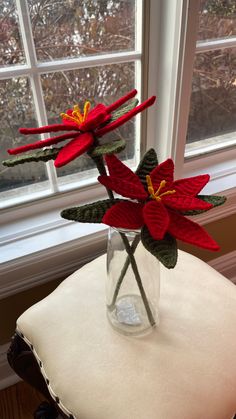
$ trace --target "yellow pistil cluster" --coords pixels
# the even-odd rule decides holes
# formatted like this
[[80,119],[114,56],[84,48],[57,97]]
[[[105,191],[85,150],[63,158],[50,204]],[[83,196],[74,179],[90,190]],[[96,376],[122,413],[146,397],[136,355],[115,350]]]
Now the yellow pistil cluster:
[[151,198],[157,201],[159,201],[163,198],[161,197],[168,195],[173,194],[177,191],[175,190],[169,190],[162,193],[160,193],[163,188],[165,187],[167,182],[164,180],[161,181],[159,187],[156,192],[154,190],[151,178],[149,175],[146,175],[146,179],[148,187],[148,191],[150,195]]
[[72,115],[69,115],[65,113],[61,113],[60,116],[63,118],[61,119],[66,119],[74,122],[79,125],[84,122],[87,118],[91,105],[89,101],[86,101],[84,105],[83,113],[82,114],[78,105],[74,105]]

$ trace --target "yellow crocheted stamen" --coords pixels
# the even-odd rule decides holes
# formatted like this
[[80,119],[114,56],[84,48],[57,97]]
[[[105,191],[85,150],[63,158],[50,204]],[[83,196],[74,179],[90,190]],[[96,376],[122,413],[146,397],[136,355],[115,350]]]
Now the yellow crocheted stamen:
[[177,191],[175,190],[169,190],[165,192],[161,193],[160,193],[163,188],[165,187],[167,182],[164,180],[161,181],[159,187],[156,192],[154,190],[151,178],[149,175],[146,175],[146,179],[149,193],[151,198],[157,201],[159,201],[161,200],[163,196],[174,194]]
[[83,112],[82,114],[78,105],[74,105],[72,115],[69,115],[65,113],[61,113],[60,116],[64,119],[75,122],[75,123],[79,125],[84,122],[86,121],[91,105],[89,101],[86,101],[84,105]]
[[91,105],[89,101],[86,101],[84,105],[83,121],[84,122],[87,118]]

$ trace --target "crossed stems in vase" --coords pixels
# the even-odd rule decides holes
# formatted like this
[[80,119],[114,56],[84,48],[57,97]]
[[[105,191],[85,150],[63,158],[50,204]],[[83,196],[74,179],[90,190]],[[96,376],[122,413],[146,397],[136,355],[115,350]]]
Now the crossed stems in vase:
[[[151,310],[149,304],[142,282],[134,255],[136,249],[141,238],[138,236],[135,237],[131,245],[128,239],[124,233],[119,232],[125,247],[126,251],[128,255],[124,264],[117,282],[112,301],[110,305],[108,305],[108,310],[113,310],[119,293],[119,291],[126,273],[129,266],[131,264],[132,269],[142,298],[147,315],[150,325],[153,326],[155,325],[155,321]],[[91,156],[97,168],[100,175],[107,175],[106,169],[104,164],[103,157],[93,157]],[[108,195],[111,200],[114,200],[114,196],[112,191],[110,189],[106,188]]]

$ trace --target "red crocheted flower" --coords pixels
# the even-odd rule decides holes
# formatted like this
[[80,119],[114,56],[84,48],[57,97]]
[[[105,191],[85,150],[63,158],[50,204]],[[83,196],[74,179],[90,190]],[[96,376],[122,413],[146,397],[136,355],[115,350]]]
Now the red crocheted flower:
[[62,131],[70,131],[67,133],[16,148],[7,150],[9,154],[16,154],[52,145],[65,140],[71,139],[59,152],[54,162],[55,167],[60,167],[65,165],[90,149],[94,142],[94,137],[98,138],[122,125],[134,116],[153,104],[155,100],[155,96],[153,96],[115,120],[110,122],[112,116],[112,112],[114,111],[136,95],[137,91],[134,89],[109,106],[99,104],[90,110],[90,102],[85,102],[83,113],[81,113],[77,104],[73,109],[69,109],[66,113],[61,114],[63,123],[34,128],[20,128],[20,132],[25,135],[32,134],[38,134]]
[[201,226],[185,217],[180,213],[190,210],[206,210],[212,208],[212,205],[196,197],[209,180],[209,175],[201,175],[174,181],[174,163],[170,158],[154,168],[146,177],[146,186],[142,183],[139,177],[126,166],[114,155],[107,155],[106,160],[110,176],[103,175],[98,177],[99,182],[108,188],[125,197],[136,201],[123,201],[113,205],[104,215],[102,221],[106,224],[117,228],[134,229],[138,229],[146,225],[150,233],[154,240],[162,240],[167,232],[176,238],[203,248],[214,250],[219,250],[219,246],[208,234]]

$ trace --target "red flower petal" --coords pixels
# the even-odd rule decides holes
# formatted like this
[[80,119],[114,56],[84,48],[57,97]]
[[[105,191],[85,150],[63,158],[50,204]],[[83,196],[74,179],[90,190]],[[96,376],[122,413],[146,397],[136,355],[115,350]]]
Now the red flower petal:
[[106,155],[105,158],[108,167],[109,173],[112,177],[120,178],[129,182],[133,183],[137,185],[145,191],[145,190],[139,178],[135,173],[119,160],[116,156],[111,154],[112,155]]
[[174,164],[171,158],[166,160],[157,166],[150,172],[150,176],[153,184],[154,189],[157,190],[162,180],[166,180],[168,183],[173,182],[174,170]]
[[62,118],[63,122],[63,125],[66,126],[66,130],[72,129],[80,131],[79,126],[79,124],[75,122],[71,121],[73,120],[68,120],[64,118]]
[[140,186],[122,179],[116,179],[118,178],[103,175],[98,177],[98,181],[106,187],[125,197],[133,199],[143,200],[147,199],[148,196],[142,185]]
[[131,202],[127,201],[128,202],[122,202],[118,203],[113,206],[107,211],[103,217],[102,222],[108,225],[119,228],[136,229],[143,227],[143,216],[142,214],[143,204]]
[[174,182],[173,187],[173,188],[181,194],[195,196],[200,192],[207,183],[211,177],[207,174],[203,174],[205,175],[200,175],[198,176],[181,179]]
[[208,234],[200,225],[173,211],[169,211],[170,218],[170,222],[168,230],[172,235],[178,239],[191,244],[207,249],[215,251],[219,250],[219,246]]
[[153,96],[148,99],[125,114],[113,122],[96,131],[96,137],[100,137],[109,132],[116,129],[117,128],[122,125],[133,117],[137,114],[141,112],[148,107],[152,105],[155,101],[156,98],[157,97]]
[[206,202],[200,199],[190,196],[184,195],[175,194],[171,195],[163,196],[162,200],[163,204],[169,207],[173,208],[177,210],[181,210],[185,211],[190,210],[207,210],[213,207],[213,205]]
[[8,152],[10,154],[17,154],[31,150],[42,148],[52,145],[65,140],[68,139],[74,138],[74,137],[78,136],[78,132],[74,133],[70,133],[64,134],[43,140],[38,141],[34,143],[24,145],[13,149],[9,149]]
[[93,119],[94,118],[99,114],[103,112],[109,113],[107,111],[107,107],[103,104],[102,103],[98,103],[96,106],[91,109],[90,110],[87,117],[87,120]]
[[[99,103],[92,108],[90,108],[88,115],[86,120],[89,119],[93,118],[95,116],[99,113],[106,111],[107,107],[103,104],[101,103]],[[66,112],[67,115],[72,116],[73,116],[74,109],[69,108]]]
[[93,108],[89,113],[87,118],[84,122],[79,125],[79,129],[84,132],[85,131],[91,131],[96,129],[100,125],[110,119],[111,116],[107,114],[107,111],[105,105],[101,104],[99,104]]
[[110,105],[106,108],[108,113],[110,113],[117,109],[118,108],[130,99],[134,97],[137,93],[137,91],[138,90],[134,89],[127,94],[116,101]]
[[90,133],[83,133],[85,134],[81,134],[64,146],[62,150],[59,153],[54,163],[55,167],[60,167],[65,165],[88,150],[91,145],[93,144],[94,138],[92,134]]
[[149,231],[151,235],[155,240],[162,240],[168,228],[169,222],[169,216],[167,211],[163,204],[161,202],[153,201],[149,201],[145,206],[143,211],[144,221],[147,226]]
[[25,135],[34,134],[47,133],[51,132],[66,131],[74,130],[78,129],[78,125],[77,124],[73,124],[73,126],[69,126],[63,123],[64,124],[56,124],[45,126],[40,127],[36,128],[21,128],[20,127],[19,132]]

